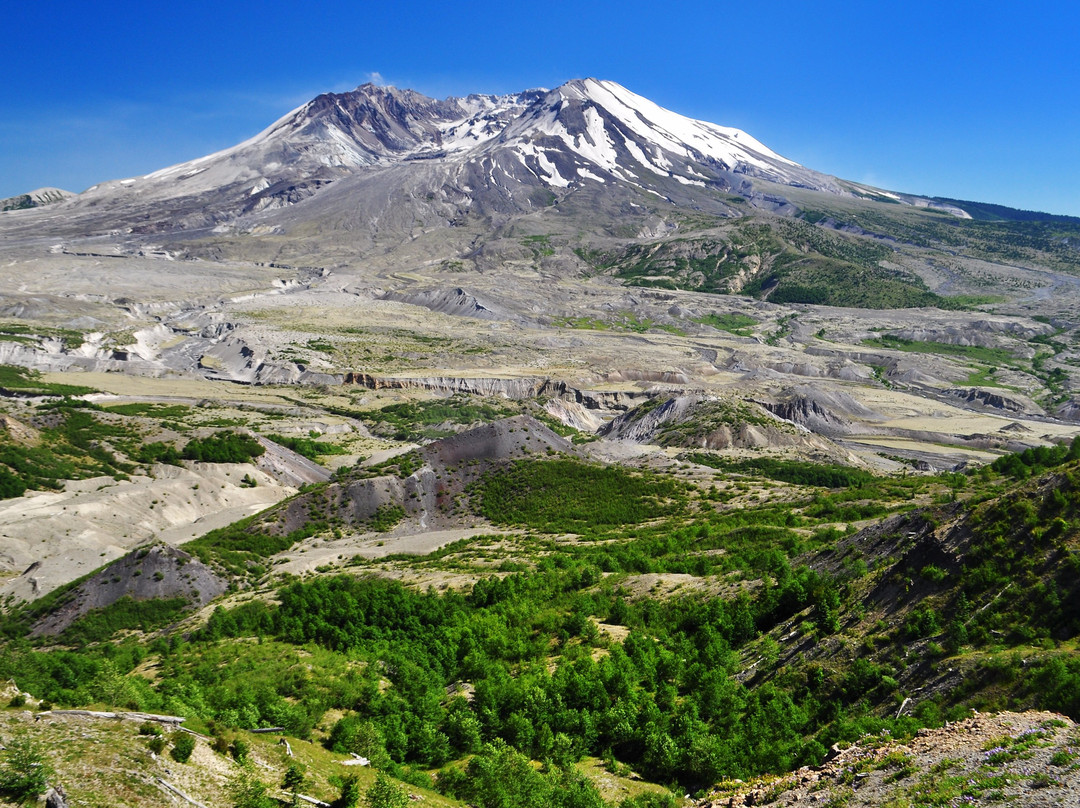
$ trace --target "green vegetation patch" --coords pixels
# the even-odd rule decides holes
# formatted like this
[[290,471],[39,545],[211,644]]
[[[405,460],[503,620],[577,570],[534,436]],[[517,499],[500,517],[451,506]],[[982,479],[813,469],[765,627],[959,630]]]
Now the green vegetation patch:
[[103,407],[104,411],[126,416],[141,416],[162,419],[181,419],[187,417],[191,414],[191,408],[184,405],[172,405],[156,403],[148,403],[134,402]]
[[187,598],[182,597],[159,599],[136,600],[126,595],[107,607],[93,610],[71,624],[58,638],[60,642],[77,646],[93,642],[102,642],[111,638],[118,632],[127,630],[152,631],[168,625],[180,619],[191,605]]
[[649,287],[692,290],[721,293],[728,292],[732,279],[746,268],[746,259],[759,253],[757,245],[736,239],[728,240],[718,237],[679,239],[648,244],[633,244],[615,253],[583,252],[578,254],[599,271],[609,272],[633,285]]
[[173,444],[157,441],[140,446],[133,458],[144,464],[162,463],[172,465],[180,465],[181,454]]
[[233,575],[241,577],[256,577],[265,572],[264,562],[272,556],[289,549],[297,542],[328,528],[326,521],[314,520],[286,534],[281,534],[265,530],[260,518],[256,515],[212,531],[184,545],[184,550],[194,555],[207,564],[222,568]]
[[803,258],[786,256],[775,262],[770,273],[757,279],[746,287],[745,292],[756,296],[767,297],[771,303],[796,303],[876,309],[935,307],[943,309],[955,309],[965,307],[955,299],[944,297],[930,291],[921,279],[898,271],[879,267],[862,266],[830,258]]
[[631,472],[621,467],[594,465],[570,459],[518,460],[507,469],[489,473],[476,487],[480,500],[480,513],[494,523],[502,525],[524,525],[546,532],[590,533],[625,525],[639,524],[670,515],[685,508],[688,497],[686,488],[677,482],[654,475]]
[[1080,460],[1080,437],[1076,437],[1070,444],[1058,444],[1054,446],[1040,446],[1000,457],[990,464],[990,468],[997,473],[1006,475],[1017,480],[1024,480],[1067,462]]
[[727,313],[721,314],[713,313],[692,319],[693,321],[702,324],[740,336],[748,337],[752,335],[754,327],[758,326],[758,321],[752,317],[738,313]]
[[0,390],[5,390],[36,395],[51,396],[77,396],[97,392],[94,388],[83,386],[46,382],[42,380],[40,372],[12,366],[0,365]]
[[846,488],[859,487],[878,480],[874,475],[866,471],[845,466],[766,457],[742,459],[727,458],[705,453],[692,453],[686,458],[692,462],[735,473],[763,477],[799,485],[814,486],[829,488]]
[[555,250],[551,243],[550,236],[546,235],[530,235],[522,238],[522,244],[530,249],[533,254],[534,259],[551,256],[555,254]]
[[[958,577],[959,591],[941,608],[940,621],[945,630],[946,647],[954,651],[965,645],[984,646],[1004,637],[1013,643],[1074,636],[1080,631],[1080,615],[1074,607],[1080,597],[1080,561],[1074,551],[1080,520],[1080,470],[1075,461],[1058,467],[1042,490],[1028,485],[975,509],[969,520],[972,538]],[[1010,473],[1017,467],[1003,463],[1003,468]]]
[[319,441],[309,437],[286,436],[277,434],[272,434],[265,436],[270,440],[311,460],[316,460],[320,457],[330,455],[340,455],[349,453],[346,449],[335,444]]
[[579,316],[575,317],[562,317],[554,318],[552,322],[554,326],[585,330],[609,330],[612,326],[607,322],[598,318],[587,316]]
[[849,226],[858,227],[871,233],[889,236],[903,242],[925,248],[945,248],[964,251],[974,256],[994,261],[1028,264],[1040,264],[1056,270],[1074,273],[1080,271],[1080,258],[1074,246],[1080,238],[1080,224],[1075,221],[1049,220],[1045,217],[1038,221],[992,221],[964,220],[938,211],[906,209],[898,211],[867,207],[856,210],[803,212],[804,218],[821,221],[830,218]]
[[342,473],[362,479],[368,479],[391,475],[395,476],[400,479],[406,479],[422,467],[424,462],[421,453],[415,449],[408,452],[394,456],[377,464],[365,467],[359,467]]
[[676,326],[665,323],[659,323],[647,317],[641,317],[634,312],[623,310],[607,319],[601,319],[589,316],[565,317],[553,318],[552,324],[559,327],[588,330],[611,330],[635,333],[645,333],[654,329],[680,336],[685,335],[683,331]]
[[82,332],[72,329],[53,327],[30,326],[23,323],[10,323],[0,324],[0,340],[17,342],[25,344],[37,344],[43,337],[61,341],[67,349],[71,350],[80,347],[84,341],[84,336]]
[[466,425],[477,423],[486,423],[517,414],[519,410],[499,404],[481,403],[464,396],[456,396],[452,398],[392,404],[361,416],[374,433],[387,436],[400,441],[412,441],[445,437],[454,434],[457,430],[438,427],[445,424]]
[[600,272],[609,272],[633,285],[721,293],[739,292],[781,303],[800,303],[882,309],[933,306],[950,309],[970,307],[972,301],[944,297],[931,292],[920,278],[882,265],[893,253],[893,248],[872,237],[842,233],[810,222],[826,221],[827,217],[807,214],[808,221],[783,219],[766,222],[741,222],[722,235],[674,239],[646,244],[635,244],[614,252],[579,250],[578,255]]
[[100,420],[82,403],[65,399],[38,415],[40,441],[34,445],[25,445],[14,440],[5,432],[0,432],[0,498],[18,496],[27,490],[58,489],[64,481],[100,476],[121,477],[134,471],[135,466],[117,457],[113,447],[120,447],[134,453],[135,433],[124,424]]
[[404,519],[406,514],[404,508],[399,505],[388,505],[377,508],[375,513],[366,521],[371,530],[378,532],[387,532],[391,530]]
[[864,340],[863,344],[868,346],[915,353],[935,353],[995,365],[1015,365],[1017,360],[1009,351],[1003,349],[969,345],[958,345],[933,341],[917,341],[890,335],[883,335],[879,337]]
[[664,425],[658,432],[656,439],[660,445],[678,447],[700,446],[704,438],[724,426],[735,432],[746,426],[770,427],[782,431],[790,431],[792,427],[767,413],[757,406],[743,401],[721,400],[719,401],[703,401],[696,406],[685,420]]
[[196,438],[189,441],[185,446],[181,454],[183,459],[214,463],[245,463],[263,454],[265,449],[256,439],[246,434],[234,432],[219,432],[204,438]]

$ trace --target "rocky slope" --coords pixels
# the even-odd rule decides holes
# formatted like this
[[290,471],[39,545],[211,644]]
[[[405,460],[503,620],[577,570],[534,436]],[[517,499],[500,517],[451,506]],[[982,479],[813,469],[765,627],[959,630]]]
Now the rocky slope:
[[463,494],[469,483],[495,464],[550,451],[575,453],[572,444],[530,416],[516,416],[467,430],[451,437],[435,441],[414,452],[392,458],[374,469],[358,469],[314,492],[300,494],[279,507],[270,509],[250,526],[253,531],[265,530],[280,535],[303,529],[307,524],[328,518],[337,524],[362,531],[383,513],[395,513],[390,528],[404,518],[406,533],[452,528],[474,523],[457,508],[457,498]]
[[940,729],[923,729],[909,741],[893,741],[886,736],[872,736],[846,748],[834,750],[830,760],[820,766],[803,768],[787,776],[763,779],[752,783],[725,783],[708,797],[695,803],[698,808],[732,808],[736,806],[816,804],[856,806],[907,805],[975,805],[1010,801],[1032,807],[1072,805],[1080,785],[1080,771],[1074,763],[1080,735],[1076,724],[1064,716],[1043,712],[975,715]]

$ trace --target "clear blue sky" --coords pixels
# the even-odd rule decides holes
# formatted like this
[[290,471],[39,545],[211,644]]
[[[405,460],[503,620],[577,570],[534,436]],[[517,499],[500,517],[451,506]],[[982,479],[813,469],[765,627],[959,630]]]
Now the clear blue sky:
[[1058,0],[1031,3],[870,0],[798,2],[562,2],[344,2],[337,0],[239,2],[192,0],[171,3],[64,0],[6,2],[0,36],[6,76],[0,84],[0,198],[48,185],[79,191],[99,181],[141,174],[229,146],[252,135],[319,92],[346,90],[373,79],[440,97],[471,92],[507,92],[589,76],[613,80],[679,113],[746,130],[780,153],[817,170],[899,191],[957,197],[1080,216],[1080,4]]

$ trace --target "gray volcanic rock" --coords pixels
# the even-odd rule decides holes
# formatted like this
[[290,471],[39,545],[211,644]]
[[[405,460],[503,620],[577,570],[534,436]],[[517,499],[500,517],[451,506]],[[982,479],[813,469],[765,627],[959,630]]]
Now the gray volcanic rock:
[[432,466],[453,466],[469,460],[505,460],[531,453],[552,450],[571,453],[575,451],[572,443],[554,432],[548,427],[530,416],[520,415],[494,422],[429,444],[423,451],[424,456]]
[[1064,420],[1075,421],[1080,421],[1080,399],[1076,398],[1072,398],[1061,405],[1056,411],[1056,415]]
[[988,390],[980,388],[947,389],[944,394],[967,404],[996,411],[1000,411],[1009,413],[1042,414],[1044,410],[1028,397],[1012,393],[1005,394],[998,390]]
[[831,437],[838,437],[864,431],[867,424],[885,420],[883,416],[875,412],[845,393],[825,390],[807,385],[802,385],[782,394],[777,401],[763,403],[765,407],[781,418],[800,425],[813,432]]
[[424,307],[436,312],[480,319],[513,319],[512,315],[502,311],[496,306],[482,302],[475,296],[458,287],[454,289],[437,289],[406,293],[388,292],[383,294],[382,299],[407,303]]
[[313,461],[258,434],[253,434],[254,439],[265,449],[264,453],[254,459],[254,464],[284,485],[299,487],[305,484],[313,484],[328,481],[332,475],[326,468]]
[[[415,452],[415,463],[404,459],[405,476],[391,474],[333,482],[313,493],[303,493],[267,513],[255,527],[279,534],[287,534],[330,512],[348,526],[360,527],[383,509],[400,508],[405,517],[418,527],[427,528],[454,521],[448,514],[454,497],[464,491],[467,481],[475,478],[489,465],[548,451],[576,454],[574,445],[531,416],[521,415],[486,424],[431,443]],[[468,466],[467,471],[457,467]]]

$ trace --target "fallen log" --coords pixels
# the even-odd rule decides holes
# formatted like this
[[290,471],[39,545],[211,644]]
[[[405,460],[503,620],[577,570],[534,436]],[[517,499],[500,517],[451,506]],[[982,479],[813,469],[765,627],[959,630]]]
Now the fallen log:
[[156,782],[163,787],[197,808],[205,808],[207,807],[193,799],[177,788],[160,778],[155,778]]

